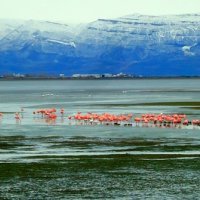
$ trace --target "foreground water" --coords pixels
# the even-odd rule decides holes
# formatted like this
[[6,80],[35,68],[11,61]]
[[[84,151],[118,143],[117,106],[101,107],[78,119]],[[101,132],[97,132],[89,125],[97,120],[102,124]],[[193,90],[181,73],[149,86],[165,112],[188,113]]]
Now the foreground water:
[[[192,102],[199,102],[200,96],[200,79],[179,79],[148,80],[82,81],[12,81],[0,82],[0,112],[7,112],[1,121],[0,130],[0,198],[5,199],[126,199],[200,199],[200,132],[198,128],[179,129],[135,127],[89,126],[70,125],[67,119],[58,118],[55,125],[50,125],[39,119],[35,119],[32,114],[34,109],[48,107],[65,108],[66,116],[74,114],[78,111],[85,112],[89,111],[94,112],[128,113],[139,114],[148,112],[159,113],[186,113],[189,118],[200,118],[198,106],[191,106]],[[24,115],[21,124],[15,122],[13,112],[20,111],[20,107],[24,108]],[[169,106],[166,102],[190,102],[190,106],[177,105]],[[154,105],[139,105],[140,103],[156,103]],[[156,105],[159,102],[165,102],[166,105]]]

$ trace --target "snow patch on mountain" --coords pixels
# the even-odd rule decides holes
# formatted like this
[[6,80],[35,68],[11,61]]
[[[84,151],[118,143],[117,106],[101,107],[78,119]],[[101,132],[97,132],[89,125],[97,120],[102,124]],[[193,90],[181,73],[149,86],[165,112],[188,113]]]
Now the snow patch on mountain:
[[185,56],[193,56],[196,54],[192,52],[191,51],[191,47],[193,46],[183,46],[182,49],[184,53]]
[[46,40],[49,42],[56,43],[64,45],[70,46],[74,48],[76,48],[76,46],[75,42],[65,42],[51,39]]

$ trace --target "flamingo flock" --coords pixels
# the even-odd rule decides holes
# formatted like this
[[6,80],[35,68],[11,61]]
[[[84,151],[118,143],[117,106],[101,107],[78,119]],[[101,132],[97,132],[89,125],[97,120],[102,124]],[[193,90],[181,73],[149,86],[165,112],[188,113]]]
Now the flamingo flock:
[[102,124],[103,123],[107,123],[108,126],[110,124],[108,123],[113,123],[115,125],[121,125],[118,123],[127,122],[127,123],[131,122],[132,116],[134,115],[130,114],[125,114],[115,115],[110,113],[106,113],[100,114],[88,112],[87,114],[83,114],[80,112],[77,113],[77,114],[73,116],[69,116],[68,119],[70,120],[75,119],[73,120],[80,121],[89,122],[93,124],[98,124],[98,123]]
[[177,114],[167,115],[160,113],[162,114],[142,114],[141,118],[137,117],[133,120],[137,123],[139,123],[141,122],[145,124],[149,124],[160,125],[168,126],[172,125],[172,124],[176,126],[177,125],[181,125],[181,124],[185,125],[189,125],[189,120],[187,120],[187,118],[185,114]]
[[[122,114],[102,113],[103,114],[89,112],[85,113],[77,112],[76,114],[68,116],[63,116],[65,115],[65,111],[62,107],[59,112],[56,108],[44,108],[33,111],[34,118],[45,119],[45,122],[52,124],[55,123],[57,118],[61,117],[63,123],[64,119],[68,119],[68,122],[73,122],[78,125],[104,125],[127,126],[134,126],[153,127],[180,128],[186,126],[192,125],[194,127],[200,127],[200,119],[195,119],[189,120],[185,114],[165,114],[161,113],[159,114],[147,113],[137,116],[130,113],[126,114]],[[14,116],[17,123],[19,123],[23,117],[24,110],[22,107],[21,112],[16,112]],[[3,118],[4,114],[0,112],[0,120]]]
[[135,118],[135,120],[136,122],[141,121],[148,124],[149,123],[156,125],[161,125],[159,126],[165,125],[163,126],[168,126],[172,125],[176,127],[178,125],[186,125],[184,126],[193,125],[200,126],[200,120],[195,119],[193,120],[189,120],[185,114],[176,114],[168,115],[164,114],[160,113],[162,114],[144,114],[140,117],[142,118]]
[[97,124],[112,125],[137,126],[156,127],[178,127],[191,125],[196,126],[200,126],[200,120],[195,119],[195,120],[190,121],[185,114],[173,114],[169,115],[163,114],[151,114],[149,113],[143,114],[139,117],[135,116],[134,118],[132,114],[122,114],[116,115],[108,113],[99,114],[88,112],[87,114],[83,114],[79,112],[73,116],[69,116],[68,119],[70,120],[74,120],[82,123],[79,124]]
[[54,108],[49,108],[47,109],[40,109],[33,112],[34,116],[36,114],[41,115],[42,118],[45,118],[51,120],[56,120],[57,116],[56,112],[58,111]]

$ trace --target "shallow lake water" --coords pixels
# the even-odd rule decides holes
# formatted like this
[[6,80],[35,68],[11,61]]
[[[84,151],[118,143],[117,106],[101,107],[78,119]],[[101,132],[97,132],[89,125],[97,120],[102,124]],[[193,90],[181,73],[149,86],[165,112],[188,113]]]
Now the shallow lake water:
[[[200,99],[200,79],[143,79],[139,80],[106,80],[38,81],[0,81],[0,112],[5,112],[0,122],[0,199],[200,199],[200,129],[196,127],[180,128],[136,127],[121,127],[99,125],[95,126],[71,124],[67,117],[78,112],[90,112],[101,113],[108,112],[117,114],[122,113],[131,113],[135,116],[145,113],[186,113],[189,119],[195,118],[200,120],[200,113],[197,104]],[[65,108],[64,118],[59,116],[54,124],[45,123],[41,118],[34,117],[32,112],[38,108]],[[21,110],[22,106],[24,110],[23,117],[20,123],[15,120],[14,113]],[[171,105],[166,102],[187,102],[181,104]],[[159,105],[158,102],[165,102],[166,105]],[[156,103],[151,105],[146,105],[142,103]]]

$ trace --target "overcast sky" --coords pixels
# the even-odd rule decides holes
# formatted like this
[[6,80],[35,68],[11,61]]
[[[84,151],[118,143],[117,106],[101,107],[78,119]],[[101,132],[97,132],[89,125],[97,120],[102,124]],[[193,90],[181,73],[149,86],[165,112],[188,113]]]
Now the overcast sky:
[[155,15],[175,14],[190,13],[200,13],[200,0],[0,0],[0,18],[17,19],[31,19],[44,20],[61,21],[71,23],[81,23],[90,22],[95,20],[99,18],[112,18],[119,17],[125,15],[136,13]]

